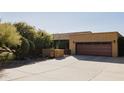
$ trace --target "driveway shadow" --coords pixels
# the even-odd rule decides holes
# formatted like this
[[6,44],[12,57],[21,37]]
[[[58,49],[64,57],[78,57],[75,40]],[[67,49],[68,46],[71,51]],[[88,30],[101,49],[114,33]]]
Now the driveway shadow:
[[[33,64],[41,62],[45,62],[45,61],[50,59],[47,58],[38,58],[40,59],[35,59],[21,60],[14,60],[1,65],[0,63],[0,66],[1,70],[4,69],[14,68],[21,67],[21,66]],[[57,60],[62,60],[66,58],[67,57],[69,56],[62,56],[64,57],[53,58]],[[4,62],[3,61],[3,63],[4,63]]]
[[3,74],[4,70],[0,68],[0,77],[1,79],[4,75],[4,72]]
[[14,60],[1,65],[0,68],[0,70],[12,68],[20,67],[21,66],[33,64],[41,62],[43,62],[48,59],[43,58],[45,59],[41,58],[41,59],[37,59],[25,60]]
[[95,56],[86,56],[78,55],[74,55],[73,57],[79,60],[91,61],[96,62],[102,62],[111,63],[124,64],[124,57],[109,57]]
[[62,60],[68,57],[68,55],[66,55],[62,57],[54,58],[57,60]]

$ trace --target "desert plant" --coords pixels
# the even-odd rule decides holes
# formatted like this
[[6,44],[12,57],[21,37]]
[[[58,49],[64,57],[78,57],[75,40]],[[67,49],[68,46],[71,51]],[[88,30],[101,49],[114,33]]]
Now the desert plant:
[[29,54],[29,56],[32,56],[36,54],[34,53],[35,51],[35,46],[34,42],[33,42],[30,40],[28,40],[30,45]]
[[50,34],[49,34],[45,31],[40,30],[40,31],[37,32],[37,36],[35,40],[35,42],[36,48],[41,49],[46,48],[50,48],[52,44],[52,38]]
[[37,35],[35,39],[35,43],[34,41],[36,49],[36,51],[35,49],[37,56],[41,56],[42,54],[42,49],[49,48],[53,47],[52,46],[52,39],[51,35],[47,33],[47,32],[42,30],[38,30]]
[[11,60],[15,59],[15,55],[11,52],[3,52],[1,53],[0,54],[0,61],[3,62],[10,60]]
[[34,41],[36,34],[35,28],[31,26],[24,22],[17,22],[19,23],[15,23],[14,25],[17,29],[17,30],[21,35],[22,36],[29,40]]
[[17,45],[21,45],[21,39],[20,41],[21,36],[19,34],[16,30],[16,29],[13,25],[5,23],[1,24],[0,25],[0,46],[5,46],[11,48],[12,47],[16,47]]
[[29,42],[26,38],[22,37],[21,40],[22,40],[22,44],[19,46],[18,47],[16,50],[17,59],[22,59],[26,57],[27,57],[27,56],[29,52],[30,46]]

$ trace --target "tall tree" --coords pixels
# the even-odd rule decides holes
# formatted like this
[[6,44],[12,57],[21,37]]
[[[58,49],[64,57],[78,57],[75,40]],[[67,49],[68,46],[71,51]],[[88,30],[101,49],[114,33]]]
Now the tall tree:
[[18,22],[20,23],[16,23],[14,24],[17,29],[18,32],[24,37],[29,40],[34,41],[36,34],[35,28],[31,26],[24,22]]
[[37,38],[36,36],[35,42],[36,48],[40,49],[45,48],[50,48],[51,47],[52,39],[51,35],[46,32],[47,31],[39,30],[37,33]]

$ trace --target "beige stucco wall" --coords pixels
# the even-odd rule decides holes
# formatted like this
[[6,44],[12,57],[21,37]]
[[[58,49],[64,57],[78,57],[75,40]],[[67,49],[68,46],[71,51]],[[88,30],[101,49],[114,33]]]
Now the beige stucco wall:
[[63,33],[53,34],[53,39],[56,40],[69,40],[70,39],[70,35],[76,35],[83,34],[92,33],[89,31],[85,31],[87,32],[77,32],[67,33]]
[[77,34],[73,35],[75,34],[69,36],[70,42],[69,41],[69,46],[71,50],[72,54],[75,54],[76,49],[75,51],[76,47],[75,46],[76,42],[112,42],[112,55],[113,57],[117,57],[118,55],[118,44],[117,39],[118,41],[118,35],[120,35],[116,32],[110,32],[106,33],[93,33],[81,34]]
[[63,33],[61,34],[53,34],[53,39],[56,40],[69,40],[69,34],[67,33]]

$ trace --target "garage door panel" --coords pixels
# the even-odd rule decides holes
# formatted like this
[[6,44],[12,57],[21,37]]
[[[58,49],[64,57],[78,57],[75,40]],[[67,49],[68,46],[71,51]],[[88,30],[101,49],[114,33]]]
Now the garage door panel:
[[80,55],[93,55],[106,56],[112,56],[112,45],[110,41],[109,43],[107,42],[105,43],[76,43],[76,53]]

